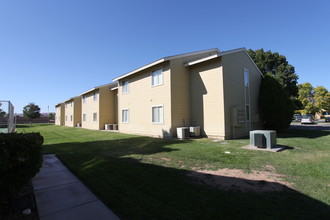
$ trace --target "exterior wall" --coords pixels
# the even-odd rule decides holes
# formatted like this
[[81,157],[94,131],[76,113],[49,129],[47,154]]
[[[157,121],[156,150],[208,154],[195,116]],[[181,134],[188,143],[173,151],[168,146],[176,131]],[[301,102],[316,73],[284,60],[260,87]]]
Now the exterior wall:
[[[171,104],[170,75],[169,62],[165,62],[120,80],[119,82],[118,95],[118,117],[119,131],[125,133],[130,133],[161,137],[170,136],[171,122]],[[157,105],[163,105],[163,124],[152,124],[152,107]],[[163,85],[151,86],[151,72],[161,68],[163,69]],[[129,109],[129,123],[123,123],[122,121],[122,109]],[[125,94],[122,93],[122,82],[127,80],[129,81],[129,91]]]
[[65,107],[64,106],[65,111],[64,124],[66,126],[74,127],[74,119],[73,121],[74,113],[74,103],[73,99],[64,103]]
[[55,117],[55,124],[58,125],[64,125],[65,112],[63,111],[65,111],[64,108],[64,103],[62,103],[58,105],[54,108],[56,108],[55,115],[56,119]]
[[[244,51],[227,55],[222,57],[223,67],[224,102],[225,104],[225,139],[236,138],[248,135],[249,130],[259,129],[261,128],[258,102],[259,96],[259,91],[261,80],[261,76],[257,69]],[[232,107],[237,106],[244,106],[245,110],[245,97],[246,93],[244,83],[244,68],[249,69],[249,82],[250,104],[250,112],[251,126],[248,122],[239,127],[232,127],[231,112]],[[246,110],[245,112],[245,122],[246,120]]]
[[[94,92],[99,92],[99,89],[97,89],[83,95],[81,99],[81,106],[82,122],[82,126],[83,128],[94,129],[98,130],[100,128],[99,123],[99,111],[100,97],[99,93],[97,96],[97,100],[93,100],[93,96]],[[93,113],[97,113],[97,121],[93,121]],[[86,119],[84,122],[83,118],[83,114],[86,114]],[[83,99],[84,95],[86,98],[86,102],[84,103]]]
[[181,58],[174,59],[170,61],[171,75],[171,100],[172,122],[171,135],[176,137],[176,128],[178,127],[189,126],[191,121],[190,117],[191,111],[190,99],[191,101],[190,92],[190,73],[188,68],[183,65],[188,62],[206,57],[215,54],[216,52],[211,53],[205,53],[197,55]]
[[112,91],[109,87],[103,87],[99,89],[99,97],[100,101],[99,112],[99,130],[104,130],[105,128],[105,124],[115,124],[115,99],[116,91]]
[[73,126],[76,127],[78,122],[79,123],[81,124],[82,118],[81,110],[81,106],[82,102],[81,101],[81,97],[79,96],[80,97],[75,97],[73,100],[74,111],[73,122]]
[[197,64],[190,67],[190,85],[191,83],[190,92],[191,101],[190,105],[191,113],[191,117],[190,126],[201,126],[201,134],[208,137],[225,138],[225,133],[224,120],[225,122],[224,108],[223,79],[221,62],[220,57],[212,60]]

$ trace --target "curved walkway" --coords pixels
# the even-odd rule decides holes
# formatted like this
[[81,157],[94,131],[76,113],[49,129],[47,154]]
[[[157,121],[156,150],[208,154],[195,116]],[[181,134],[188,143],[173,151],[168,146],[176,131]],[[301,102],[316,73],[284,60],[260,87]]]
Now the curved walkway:
[[119,218],[100,201],[87,187],[66,168],[54,154],[43,155],[43,164],[41,170],[33,179],[33,187],[40,220],[95,220],[93,219],[102,220],[118,220]]

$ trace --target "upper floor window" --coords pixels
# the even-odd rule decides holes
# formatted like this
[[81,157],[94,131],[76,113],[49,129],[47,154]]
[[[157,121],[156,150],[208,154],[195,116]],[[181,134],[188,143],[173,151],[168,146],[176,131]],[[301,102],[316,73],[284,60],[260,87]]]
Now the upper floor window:
[[152,86],[162,85],[163,83],[163,73],[162,69],[158,69],[160,70],[153,71],[152,74],[152,78],[151,82]]
[[128,87],[129,85],[129,81],[127,80],[125,81],[123,81],[122,84],[122,92],[123,94],[128,93],[129,89]]
[[83,96],[83,104],[87,103],[86,102],[86,96]]
[[93,95],[93,100],[96,101],[97,100],[98,92],[94,92]]
[[244,68],[244,85],[247,87],[249,87],[249,70]]

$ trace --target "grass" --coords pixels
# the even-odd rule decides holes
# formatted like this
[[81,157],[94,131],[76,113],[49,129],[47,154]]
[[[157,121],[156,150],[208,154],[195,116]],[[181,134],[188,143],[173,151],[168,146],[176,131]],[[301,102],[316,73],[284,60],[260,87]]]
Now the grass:
[[[18,126],[18,132],[39,132],[45,137],[44,148],[44,153],[55,153],[71,171],[75,173],[92,191],[120,217],[124,219],[277,219],[328,219],[330,212],[330,131],[300,130],[288,130],[279,135],[278,144],[294,148],[278,153],[245,150],[240,147],[249,143],[248,139],[233,140],[214,142],[208,139],[178,140],[155,139],[147,137],[82,129],[40,124]],[[216,170],[222,168],[242,169],[246,172],[257,170],[263,171],[266,165],[274,166],[278,173],[283,174],[292,185],[293,190],[278,192],[261,193],[251,192],[230,192],[217,189],[204,184],[195,184],[186,174],[195,170],[206,169]],[[228,150],[232,154],[224,154]]]

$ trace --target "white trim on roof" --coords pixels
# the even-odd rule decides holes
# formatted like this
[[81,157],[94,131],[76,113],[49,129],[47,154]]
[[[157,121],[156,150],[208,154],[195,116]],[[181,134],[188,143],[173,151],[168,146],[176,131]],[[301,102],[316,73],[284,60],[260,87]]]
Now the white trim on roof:
[[118,88],[118,86],[111,88],[111,90],[117,90]]
[[211,49],[205,50],[193,52],[182,54],[171,56],[165,57],[161,59],[155,61],[139,68],[113,79],[113,81],[117,81],[124,78],[134,74],[140,71],[144,70],[148,68],[164,62],[170,60],[184,57],[196,55],[209,52],[213,52],[215,51],[219,53],[220,52],[219,49],[215,48]]
[[253,64],[262,77],[263,77],[263,75],[255,63],[250,56],[245,48],[239,48],[237,49],[226,51],[218,53],[220,54],[211,55],[211,56],[200,59],[186,63],[185,66],[190,66],[203,62],[219,57],[235,53],[239,52],[243,52],[244,51],[247,55],[250,60]]
[[106,84],[99,86],[95,87],[80,94],[78,95],[81,96],[85,94],[89,93],[100,88],[108,86],[112,88],[113,85],[114,87],[117,86],[118,82],[114,82]]

